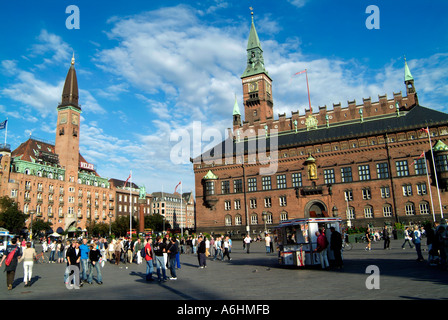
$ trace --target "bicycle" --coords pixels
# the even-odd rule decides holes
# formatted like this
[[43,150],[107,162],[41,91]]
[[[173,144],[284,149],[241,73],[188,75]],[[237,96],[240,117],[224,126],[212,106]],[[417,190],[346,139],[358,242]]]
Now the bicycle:
[[35,262],[38,263],[49,263],[49,261],[48,257],[45,256],[44,252],[40,252],[42,253],[36,255]]
[[354,247],[353,246],[351,243],[344,241],[343,241],[342,245],[342,249],[345,250],[349,251],[350,250]]

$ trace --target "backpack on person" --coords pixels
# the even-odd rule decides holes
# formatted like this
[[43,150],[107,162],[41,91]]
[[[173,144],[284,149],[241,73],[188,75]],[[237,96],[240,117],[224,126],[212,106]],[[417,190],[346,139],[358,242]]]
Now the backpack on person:
[[17,246],[14,250],[9,253],[7,257],[5,262],[6,266],[9,266],[13,259],[16,251],[17,251]]
[[140,254],[142,258],[145,258],[146,256],[146,247],[145,247],[141,249]]
[[409,235],[411,239],[411,240],[414,244],[416,239],[415,232],[416,231],[409,231]]

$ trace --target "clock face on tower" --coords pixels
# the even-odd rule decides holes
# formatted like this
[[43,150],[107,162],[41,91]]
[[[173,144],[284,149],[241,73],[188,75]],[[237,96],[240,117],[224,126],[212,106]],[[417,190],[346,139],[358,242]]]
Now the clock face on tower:
[[62,113],[60,116],[60,124],[64,124],[67,123],[67,113]]
[[248,91],[251,92],[258,91],[258,82],[252,82],[248,84]]
[[78,125],[78,115],[74,114],[72,114],[72,124],[74,125]]

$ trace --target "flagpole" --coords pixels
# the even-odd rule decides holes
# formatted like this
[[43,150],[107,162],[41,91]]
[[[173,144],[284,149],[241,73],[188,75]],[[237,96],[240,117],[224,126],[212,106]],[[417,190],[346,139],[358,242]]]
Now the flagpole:
[[132,217],[133,213],[132,196],[132,170],[130,170],[130,202],[130,239],[132,239]]
[[440,206],[441,218],[442,219],[444,218],[443,214],[443,210],[440,196],[440,192],[438,182],[436,167],[434,157],[432,144],[429,129],[427,126],[426,131],[428,135],[431,153],[433,166],[434,170],[434,173],[436,184],[438,194],[439,206]]
[[435,223],[436,219],[435,216],[434,205],[432,195],[431,187],[430,183],[429,172],[427,166],[427,161],[425,153],[423,152],[425,163],[426,173],[427,175],[428,185],[430,196],[432,210],[433,216],[433,220]]
[[309,105],[310,111],[312,114],[312,111],[310,99],[309,85],[308,82],[307,69],[305,69],[306,76],[307,88],[308,95]]
[[183,206],[182,199],[182,182],[180,182],[181,188],[180,197],[181,213],[181,239],[183,236],[183,215],[182,204]]
[[7,135],[8,121],[8,117],[6,120],[6,126],[5,130],[6,128],[5,133],[5,146],[6,148],[7,139]]

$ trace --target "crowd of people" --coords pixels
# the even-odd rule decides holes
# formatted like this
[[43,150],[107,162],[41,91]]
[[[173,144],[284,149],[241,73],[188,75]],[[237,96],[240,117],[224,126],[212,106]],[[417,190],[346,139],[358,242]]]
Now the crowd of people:
[[[49,252],[49,263],[65,263],[64,282],[67,286],[76,286],[81,287],[85,283],[93,284],[95,278],[97,284],[103,284],[102,268],[106,262],[112,264],[117,265],[129,263],[146,264],[146,280],[150,282],[157,280],[161,282],[169,280],[177,280],[177,274],[176,269],[181,269],[180,254],[197,254],[198,268],[202,269],[207,268],[207,260],[231,261],[232,241],[229,236],[206,236],[201,234],[181,239],[167,235],[157,236],[154,240],[150,237],[134,240],[123,238],[109,240],[105,238],[81,238],[70,241],[63,241],[55,239],[42,239],[42,253],[38,254],[32,243],[23,239],[14,238],[8,246],[0,262],[0,267],[5,264],[6,277],[8,290],[12,289],[16,269],[19,263],[23,261],[24,275],[23,280],[26,286],[32,285],[33,264],[45,253]],[[428,263],[432,266],[440,266],[446,270],[448,263],[448,227],[444,219],[440,223],[428,224],[421,226],[407,227],[404,231],[404,241],[401,247],[403,251],[408,246],[417,252],[417,261],[424,261],[421,246],[426,237],[428,252]],[[315,250],[320,256],[322,269],[328,269],[327,250],[331,249],[335,256],[337,268],[343,268],[341,253],[343,236],[333,228],[329,229],[331,241],[327,241],[325,230],[320,229],[316,234],[317,240],[317,246]],[[390,249],[390,233],[387,226],[377,235],[368,228],[365,234],[367,243],[366,250],[371,250],[371,243],[382,239],[384,243],[384,249]],[[267,254],[274,252],[274,241],[268,233],[263,238],[259,237],[252,239],[247,235],[243,240],[243,249],[249,255],[252,242],[264,241]],[[154,268],[157,278],[153,278]],[[167,276],[167,270],[170,270],[170,277]]]

